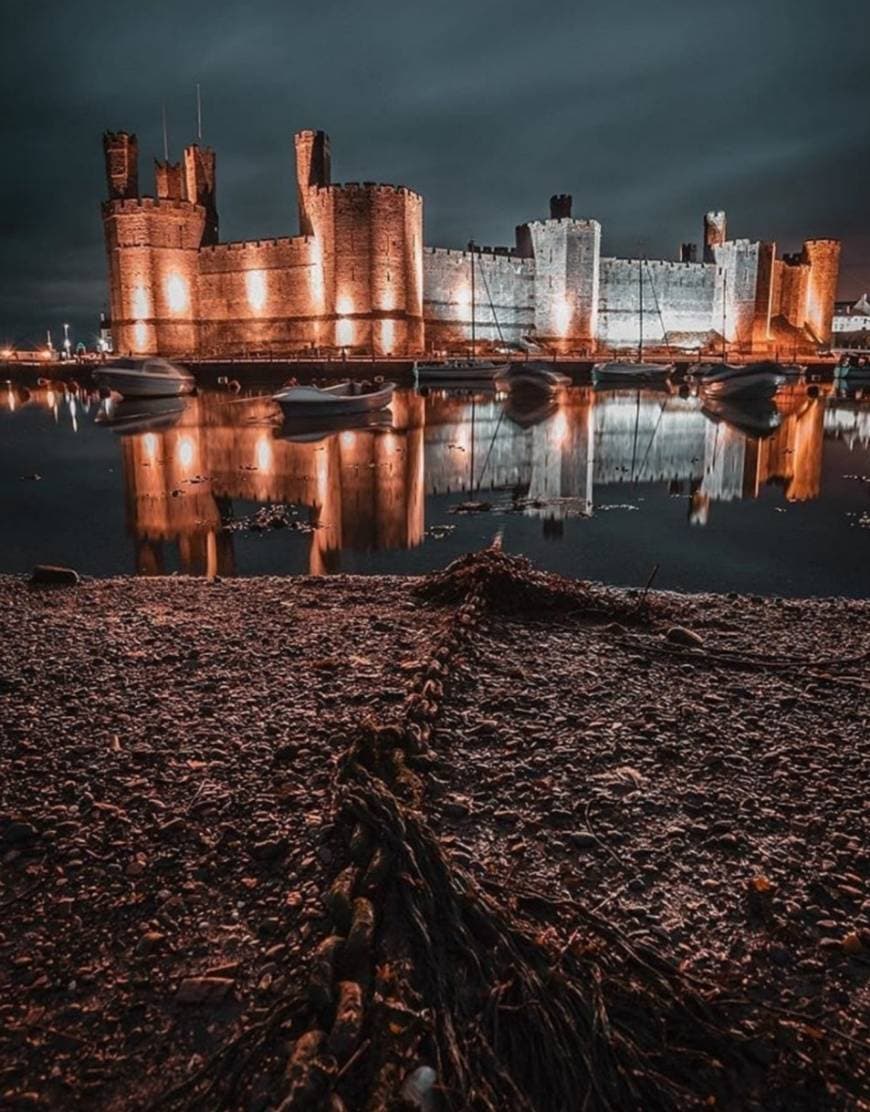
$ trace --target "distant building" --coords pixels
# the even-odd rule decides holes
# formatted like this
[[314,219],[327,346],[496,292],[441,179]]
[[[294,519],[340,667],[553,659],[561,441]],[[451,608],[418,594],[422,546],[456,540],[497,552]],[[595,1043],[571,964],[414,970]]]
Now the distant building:
[[834,311],[832,347],[838,350],[870,347],[870,300],[867,293],[863,293],[854,303],[843,301],[836,302]]
[[220,243],[214,151],[194,145],[186,147],[181,163],[155,162],[155,197],[139,196],[137,137],[123,131],[103,135],[109,198],[102,206],[109,270],[112,339],[115,351],[185,356],[275,355],[314,350],[358,354],[415,356],[425,350],[467,349],[473,328],[483,346],[530,346],[575,354],[637,346],[717,350],[724,339],[734,350],[768,352],[782,345],[805,352],[830,345],[841,245],[834,239],[807,240],[799,254],[777,257],[776,244],[728,238],[725,212],[707,213],[701,262],[694,244],[682,244],[679,261],[611,258],[601,253],[602,226],[595,220],[574,218],[569,194],[552,196],[549,218],[518,225],[513,247],[474,247],[474,252],[423,246],[423,198],[407,186],[331,182],[330,140],[322,131],[302,131],[295,136],[299,235],[254,241]]

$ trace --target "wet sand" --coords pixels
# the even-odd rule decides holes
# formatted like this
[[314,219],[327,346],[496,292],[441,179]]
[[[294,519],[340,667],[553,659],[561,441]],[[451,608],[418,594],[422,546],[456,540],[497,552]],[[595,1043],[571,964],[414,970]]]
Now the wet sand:
[[[354,725],[366,713],[389,719],[403,701],[410,672],[453,607],[420,602],[409,578],[86,580],[73,588],[35,588],[0,577],[0,1103],[11,1108],[139,1108],[198,1068],[232,1032],[254,1021],[303,978],[310,953],[325,935],[323,897],[338,867],[329,811],[332,767]],[[547,893],[556,900],[547,927],[567,939],[575,928],[570,901],[605,912],[624,933],[737,997],[765,1033],[760,1057],[767,1072],[758,1108],[848,1108],[867,1090],[868,930],[865,797],[870,750],[870,604],[848,600],[791,600],[651,593],[652,624],[642,627],[563,616],[488,614],[462,654],[437,722],[434,745],[445,761],[427,785],[426,816],[451,855],[482,882],[509,880],[519,902]],[[846,1070],[819,1063],[829,1032],[844,1033],[855,1057]]]

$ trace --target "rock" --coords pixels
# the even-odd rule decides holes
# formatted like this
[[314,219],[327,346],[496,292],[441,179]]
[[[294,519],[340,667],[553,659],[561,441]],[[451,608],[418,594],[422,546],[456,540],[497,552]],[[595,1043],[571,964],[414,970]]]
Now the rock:
[[23,820],[13,819],[4,824],[0,823],[0,842],[4,845],[21,845],[36,840],[39,836],[35,827],[30,823]]
[[588,830],[577,830],[579,831],[570,832],[567,836],[574,847],[580,849],[589,849],[593,848],[598,844],[598,840],[592,832]]
[[681,626],[673,626],[668,629],[666,633],[666,639],[674,643],[684,645],[690,647],[701,647],[704,643],[703,638],[698,634],[693,631]]
[[276,838],[274,839],[267,839],[254,843],[249,849],[250,855],[257,860],[266,861],[273,861],[283,856],[287,853],[289,846],[287,838]]
[[443,812],[447,817],[454,818],[462,818],[466,817],[470,814],[472,809],[470,801],[467,798],[459,796],[454,796],[444,801],[442,805]]
[[416,1068],[405,1078],[400,1094],[402,1100],[415,1109],[419,1109],[423,1112],[432,1112],[436,1106],[434,1087],[437,1077],[436,1071],[429,1066],[424,1065]]
[[203,1004],[214,1004],[222,1002],[233,989],[233,980],[223,977],[187,977],[181,982],[176,995],[176,1002],[182,1004],[196,1005]]
[[38,565],[34,567],[29,583],[36,585],[61,585],[65,586],[76,585],[80,582],[80,575],[73,569],[61,566],[49,565]]

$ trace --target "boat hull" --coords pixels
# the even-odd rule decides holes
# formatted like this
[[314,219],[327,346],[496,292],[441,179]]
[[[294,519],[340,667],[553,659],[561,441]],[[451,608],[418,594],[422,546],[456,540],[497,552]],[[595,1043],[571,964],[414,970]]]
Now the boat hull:
[[491,381],[509,368],[510,364],[506,363],[497,364],[485,362],[460,361],[437,364],[415,364],[414,369],[416,380],[420,383],[472,382]]
[[592,371],[592,380],[595,385],[604,384],[611,386],[634,386],[647,383],[665,383],[674,369],[672,364],[650,364],[619,362],[615,361],[595,364]]
[[551,392],[571,385],[571,380],[569,376],[550,367],[539,365],[522,363],[509,366],[506,370],[496,375],[495,382],[501,389],[530,389],[547,392]]
[[743,374],[730,378],[724,378],[709,382],[701,382],[699,390],[705,400],[744,400],[749,401],[768,400],[774,397],[778,389],[786,381],[785,376],[768,371],[759,371],[748,374]]
[[102,368],[93,372],[93,378],[99,387],[117,392],[125,398],[137,399],[179,397],[191,394],[196,383],[192,376],[179,372],[178,378],[161,375],[151,375],[145,372]]

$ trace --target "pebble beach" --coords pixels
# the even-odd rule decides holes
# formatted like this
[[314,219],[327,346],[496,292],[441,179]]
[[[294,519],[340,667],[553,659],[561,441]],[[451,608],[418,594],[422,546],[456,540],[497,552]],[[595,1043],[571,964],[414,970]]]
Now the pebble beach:
[[[0,1105],[16,1108],[142,1109],[206,1064],[211,1054],[303,979],[324,929],[324,896],[339,865],[330,809],[333,769],[358,721],[395,714],[434,630],[450,619],[450,603],[420,600],[415,579],[338,577],[204,581],[185,578],[84,580],[70,587],[31,587],[23,577],[0,577]],[[426,783],[426,819],[446,852],[483,887],[494,880],[553,937],[568,941],[578,926],[573,906],[607,916],[623,935],[730,998],[756,1033],[754,1080],[737,1107],[847,1110],[866,1100],[870,945],[866,792],[870,749],[870,605],[862,601],[652,593],[634,600],[652,615],[643,625],[562,615],[491,612],[462,651],[435,727],[434,746],[443,759]],[[272,1107],[256,1094],[239,1107]]]

